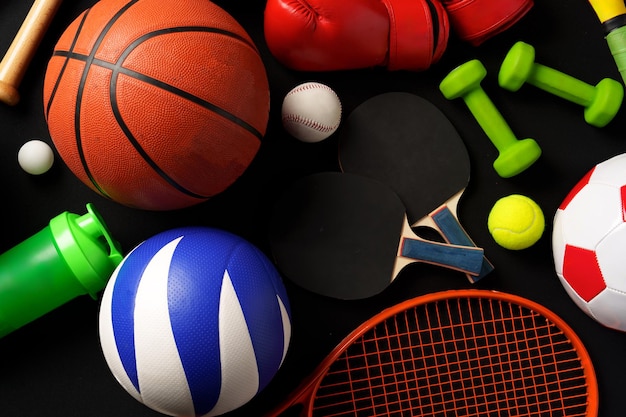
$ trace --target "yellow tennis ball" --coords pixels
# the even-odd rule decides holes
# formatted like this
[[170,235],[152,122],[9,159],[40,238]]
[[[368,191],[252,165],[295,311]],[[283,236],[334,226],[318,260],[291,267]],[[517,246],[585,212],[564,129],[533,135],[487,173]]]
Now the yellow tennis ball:
[[488,221],[488,228],[495,241],[502,247],[513,250],[519,250],[527,248],[536,243],[541,237],[545,228],[545,220],[544,215],[540,207],[531,199],[525,196],[517,194],[513,194],[502,198],[496,201],[489,214]]

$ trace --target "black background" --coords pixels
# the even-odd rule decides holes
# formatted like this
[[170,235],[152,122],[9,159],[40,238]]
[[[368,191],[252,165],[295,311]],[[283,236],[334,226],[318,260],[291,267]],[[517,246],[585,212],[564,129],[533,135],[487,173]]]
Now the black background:
[[[61,212],[84,213],[86,203],[93,202],[125,252],[155,233],[179,226],[202,225],[219,227],[243,236],[268,253],[267,220],[273,202],[285,182],[315,171],[338,170],[336,136],[317,144],[304,144],[287,135],[280,124],[280,107],[285,93],[303,81],[320,81],[334,88],[342,101],[345,116],[360,103],[377,94],[393,91],[412,92],[432,101],[452,120],[466,142],[472,162],[471,181],[459,209],[460,220],[497,269],[473,287],[514,293],[543,304],[565,319],[578,333],[588,349],[596,370],[600,394],[600,417],[626,415],[623,391],[626,368],[626,334],[600,326],[576,307],[564,291],[554,272],[551,248],[552,217],[570,188],[594,165],[626,150],[626,106],[606,128],[598,129],[585,123],[581,107],[527,85],[514,94],[497,86],[497,71],[508,49],[520,39],[536,47],[537,61],[593,84],[606,76],[622,81],[604,39],[603,30],[586,0],[537,0],[532,10],[514,27],[476,48],[462,42],[452,35],[443,59],[426,72],[389,72],[382,68],[343,72],[315,73],[289,71],[270,55],[263,36],[264,0],[222,0],[217,2],[243,25],[260,49],[267,69],[271,91],[271,110],[267,133],[255,161],[239,180],[224,193],[207,202],[188,209],[169,212],[149,212],[127,208],[96,195],[71,174],[58,156],[52,170],[41,176],[26,175],[16,163],[17,150],[29,139],[39,138],[51,143],[43,116],[42,87],[46,64],[56,40],[68,25],[95,1],[78,0],[63,2],[20,86],[22,100],[16,107],[0,106],[0,179],[3,192],[0,234],[0,251],[7,250],[46,226],[49,220]],[[58,416],[159,416],[126,393],[111,375],[101,353],[97,333],[98,303],[85,295],[0,340],[0,416]],[[464,275],[436,267],[417,265],[408,268],[387,291],[371,299],[349,302],[327,299],[305,292],[285,281],[290,297],[293,319],[293,339],[285,363],[273,381],[258,397],[231,415],[256,416],[278,404],[350,330],[380,310],[408,298],[439,290],[471,287]],[[500,178],[491,166],[498,154],[461,100],[447,101],[438,90],[439,81],[454,68],[470,59],[479,58],[489,71],[482,85],[519,138],[534,137],[544,150],[541,159],[524,173],[509,179]],[[490,208],[498,198],[514,193],[524,194],[536,200],[546,214],[546,233],[536,245],[524,251],[509,251],[494,244],[485,225]],[[0,5],[0,51],[6,51],[32,2],[4,1]]]

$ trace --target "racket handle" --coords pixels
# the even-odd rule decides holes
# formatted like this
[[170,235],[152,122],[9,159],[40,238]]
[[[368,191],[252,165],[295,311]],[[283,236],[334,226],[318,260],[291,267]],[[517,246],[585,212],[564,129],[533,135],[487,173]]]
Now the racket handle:
[[[439,209],[432,213],[431,217],[436,225],[439,229],[446,240],[451,244],[465,246],[477,246],[460,224],[454,215],[448,207],[444,205]],[[465,274],[470,282],[474,283],[487,275],[495,269],[493,265],[483,254],[482,265],[478,275]]]
[[62,0],[35,0],[29,12],[12,42],[0,63],[0,101],[10,105],[15,105],[19,102],[20,96],[17,89],[35,52]]
[[483,249],[476,247],[472,247],[444,244],[418,239],[405,238],[402,243],[400,254],[404,257],[413,259],[417,261],[445,267],[463,272],[467,274],[478,275],[482,268],[484,253]]
[[626,24],[611,31],[606,35],[606,40],[615,62],[625,84],[626,82]]

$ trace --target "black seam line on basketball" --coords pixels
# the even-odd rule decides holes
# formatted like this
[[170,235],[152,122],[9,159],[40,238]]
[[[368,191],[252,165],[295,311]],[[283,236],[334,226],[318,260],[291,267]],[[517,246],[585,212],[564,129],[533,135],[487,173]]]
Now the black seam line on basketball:
[[[180,192],[192,198],[205,199],[210,197],[192,192],[178,183],[165,172],[150,156],[143,148],[124,121],[117,104],[115,88],[116,84],[115,80],[120,73],[136,78],[141,79],[140,75],[131,70],[116,71],[115,65],[105,61],[94,59],[92,65],[100,66],[112,70],[113,75],[110,86],[110,100],[112,110],[118,124],[133,147],[147,164],[161,177],[169,184]],[[67,55],[70,59],[87,58],[87,56],[78,54],[71,54],[64,52],[59,52],[58,55]],[[173,91],[170,89],[165,89],[182,96],[187,94],[182,91]],[[104,192],[92,178],[92,183],[104,194]],[[149,84],[157,86],[159,84],[158,79]]]
[[116,90],[117,84],[116,80],[120,72],[113,69],[109,89],[110,101],[113,114],[118,124],[133,147],[146,163],[164,180],[174,188],[180,192],[190,197],[200,199],[206,199],[210,196],[205,196],[197,194],[186,188],[180,184],[165,172],[150,156],[141,145],[125,122],[118,107]]
[[117,88],[119,75],[123,74],[184,98],[206,109],[215,113],[248,131],[260,140],[262,139],[262,134],[248,123],[216,105],[169,84],[146,75],[123,67],[124,61],[136,48],[148,40],[160,36],[173,33],[186,33],[193,32],[218,34],[239,40],[256,51],[255,47],[244,38],[232,32],[216,28],[210,28],[199,26],[182,26],[162,29],[145,34],[132,42],[120,55],[114,64],[102,60],[94,59],[91,63],[111,70],[110,89],[110,97],[111,107],[118,124],[134,147],[148,165],[169,184],[180,192],[193,198],[204,199],[210,197],[197,194],[186,188],[177,182],[164,171],[150,156],[143,148],[123,119],[117,101]]
[[[66,56],[61,69],[56,79],[47,104],[45,111],[45,115],[46,123],[48,120],[48,116],[53,102],[59,87],[62,78],[70,61],[69,57]],[[88,9],[83,15],[73,39],[72,40],[69,51],[71,53],[74,49],[85,22],[88,16],[91,9]]]
[[[186,99],[224,118],[244,129],[262,141],[263,136],[260,131],[254,128],[253,126],[224,109],[203,99],[176,87],[154,78],[145,75],[129,69],[121,68],[111,65],[113,73],[111,80],[112,86],[119,76],[120,73],[142,81],[153,86]],[[109,67],[108,63],[102,62],[102,67]]]
[[[175,189],[184,194],[191,197],[201,199],[205,199],[209,197],[197,194],[186,188],[180,184],[165,172],[150,156],[141,145],[125,122],[118,105],[117,98],[117,79],[120,73],[117,65],[112,65],[108,63],[97,61],[98,65],[103,64],[108,64],[112,66],[112,74],[109,89],[109,93],[112,112],[118,124],[131,144],[146,163],[162,178]],[[141,77],[134,77],[145,81]],[[156,85],[156,83],[149,83],[152,85]],[[108,65],[101,65],[107,68]],[[128,74],[124,70],[123,73]]]
[[[158,165],[143,148],[130,129],[126,124],[121,114],[114,94],[116,87],[117,77],[113,77],[110,87],[110,95],[111,109],[116,120],[119,126],[122,130],[133,147],[146,163],[162,178],[169,184],[176,189],[187,196],[204,200],[210,196],[197,194],[187,189],[179,184],[162,169]],[[106,68],[111,69],[114,65],[107,62],[94,59],[92,65],[100,66]],[[104,191],[92,179],[92,183],[104,194],[106,195]],[[72,58],[76,58],[77,54],[67,54]],[[128,75],[132,75],[132,70]],[[63,53],[58,55],[64,55]],[[123,73],[127,73],[125,70]]]
[[112,63],[95,58],[93,54],[87,55],[76,54],[65,51],[55,51],[55,55],[69,56],[72,59],[82,60],[109,69],[113,71],[112,80],[117,77],[119,73],[130,76],[167,91],[180,96],[240,126],[252,134],[260,140],[264,137],[258,130],[248,123],[222,108],[176,87],[141,73],[125,68],[121,64],[132,51],[139,45],[149,39],[158,36],[171,33],[194,32],[216,33],[239,40],[247,45],[252,49],[256,51],[255,45],[251,43],[246,39],[237,34],[220,29],[194,26],[179,27],[163,29],[146,34],[134,41],[121,55],[116,63]]
[[105,37],[118,19],[139,0],[131,0],[118,10],[115,14],[107,23],[99,35],[94,44],[89,55],[85,60],[85,64],[79,85],[75,106],[75,120],[76,144],[79,157],[85,173],[94,187],[103,195],[110,198],[108,194],[97,182],[93,176],[87,163],[85,153],[82,147],[82,138],[80,128],[81,109],[83,94],[83,90],[92,64],[96,54]]

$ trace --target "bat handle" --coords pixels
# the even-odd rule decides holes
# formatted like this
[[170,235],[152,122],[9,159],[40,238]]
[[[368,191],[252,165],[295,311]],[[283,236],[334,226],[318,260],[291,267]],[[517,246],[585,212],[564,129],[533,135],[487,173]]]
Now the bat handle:
[[18,87],[35,52],[62,0],[35,0],[29,12],[12,42],[0,63],[0,101],[10,105],[15,105],[19,102],[20,96],[18,91]]
[[626,83],[626,26],[622,26],[613,30],[606,36],[606,40],[615,62],[624,82]]

